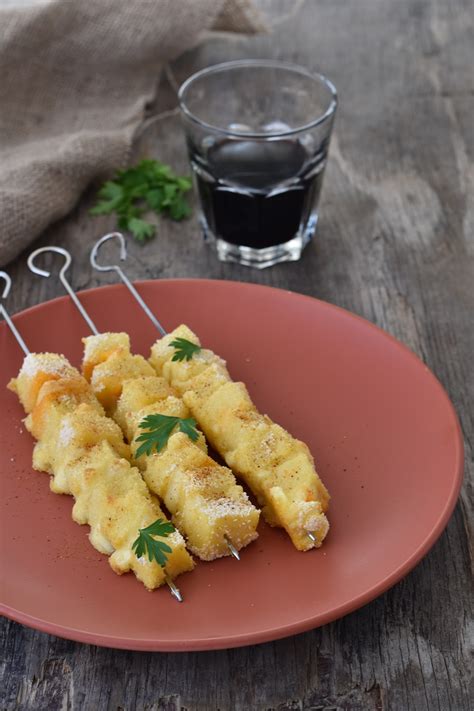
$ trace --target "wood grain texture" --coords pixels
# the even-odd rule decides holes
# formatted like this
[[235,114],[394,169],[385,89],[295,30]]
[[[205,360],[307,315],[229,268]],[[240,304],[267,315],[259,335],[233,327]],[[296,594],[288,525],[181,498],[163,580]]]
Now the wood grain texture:
[[[258,282],[309,294],[347,308],[387,330],[414,350],[438,376],[457,407],[465,437],[467,469],[462,496],[448,527],[430,553],[401,583],[366,607],[323,628],[277,642],[236,650],[183,654],[137,653],[97,648],[66,641],[5,621],[2,635],[1,709],[34,711],[62,709],[95,710],[262,709],[329,711],[337,710],[466,711],[472,707],[472,474],[474,311],[474,159],[472,50],[474,35],[469,0],[377,0],[307,0],[303,2],[261,0],[274,29],[271,34],[255,38],[214,38],[174,63],[171,76],[178,82],[200,67],[232,57],[274,57],[297,62],[330,75],[340,92],[340,107],[323,194],[318,236],[299,263],[282,265],[260,272],[218,262],[202,243],[194,217],[185,224],[160,223],[159,239],[144,248],[132,243],[127,269],[132,278],[147,278],[200,276]],[[74,254],[73,285],[80,290],[108,281],[90,274],[87,254],[94,239],[114,226],[111,219],[88,217],[92,190],[69,217],[50,229],[35,245],[63,244]],[[150,111],[171,112],[148,124],[137,140],[134,157],[152,155],[186,171],[185,143],[173,109],[177,102],[170,82],[164,77],[158,104]],[[62,293],[58,284],[29,276],[24,255],[9,267],[15,285],[8,305],[12,313]]]

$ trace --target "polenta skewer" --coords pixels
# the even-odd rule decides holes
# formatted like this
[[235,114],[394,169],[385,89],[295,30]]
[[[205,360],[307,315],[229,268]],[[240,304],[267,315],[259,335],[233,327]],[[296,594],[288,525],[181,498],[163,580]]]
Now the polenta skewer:
[[[235,473],[245,481],[260,502],[265,519],[270,525],[282,527],[287,531],[295,547],[300,550],[307,550],[321,545],[329,529],[329,524],[325,514],[329,503],[329,495],[315,469],[313,459],[308,447],[266,416],[259,413],[252,401],[244,384],[233,381],[223,360],[211,351],[202,349],[198,338],[188,327],[181,326],[168,335],[118,265],[102,266],[97,263],[97,253],[100,246],[109,239],[116,238],[120,241],[120,259],[126,259],[125,240],[119,232],[102,237],[91,250],[91,265],[101,271],[115,271],[150,318],[162,336],[152,348],[150,361],[158,374],[163,376],[185,401],[212,446],[218,451]],[[186,349],[183,358],[179,357],[180,344]]]
[[[194,563],[186,550],[183,538],[167,521],[156,500],[150,494],[138,470],[130,465],[126,458],[129,452],[119,427],[107,417],[89,385],[76,369],[72,367],[64,356],[48,353],[31,353],[5,309],[0,303],[0,311],[26,356],[19,373],[9,386],[18,396],[27,414],[26,427],[37,440],[34,449],[33,468],[51,473],[50,488],[56,493],[72,494],[75,499],[72,516],[77,523],[90,525],[89,541],[100,552],[108,555],[111,567],[118,575],[132,569],[137,578],[150,590],[167,583],[173,595],[181,601],[181,595],[172,578],[194,568]],[[161,520],[166,527],[166,543],[162,544],[169,553],[165,566],[134,553],[136,534],[157,522]],[[1,298],[7,297],[12,281],[5,272],[0,273],[6,284]]]
[[[271,525],[284,528],[298,551],[321,545],[327,533],[329,526],[325,513],[329,502],[328,492],[316,473],[312,456],[307,446],[257,410],[244,384],[232,380],[224,361],[211,351],[202,349],[198,337],[186,326],[181,325],[167,336],[160,339],[152,346],[150,361],[155,368],[180,394],[212,446],[218,451],[232,470],[246,482],[259,501],[266,521]],[[185,342],[194,352],[189,360],[175,360],[176,344]]]
[[[157,376],[151,365],[141,356],[131,354],[128,335],[124,333],[100,334],[88,315],[87,322],[94,335],[84,339],[85,347],[83,371],[99,401],[120,426],[132,445],[132,453],[150,490],[162,500],[172,514],[173,523],[186,537],[188,548],[203,560],[210,560],[231,554],[239,560],[239,551],[256,538],[259,512],[250,501],[230,470],[218,464],[208,456],[204,436],[190,426],[189,410],[164,379]],[[161,425],[169,426],[166,441],[162,441],[157,451],[146,451],[152,456],[140,456],[146,444],[139,441],[149,439],[148,425],[158,419]],[[61,280],[76,306],[80,302],[64,276],[71,259],[65,250],[54,248],[66,257]],[[47,272],[37,268],[34,262],[37,255],[51,249],[47,247],[35,251],[28,259],[28,265],[33,272],[46,276]],[[178,423],[181,432],[173,432]],[[80,312],[84,316],[85,312],[81,304]]]

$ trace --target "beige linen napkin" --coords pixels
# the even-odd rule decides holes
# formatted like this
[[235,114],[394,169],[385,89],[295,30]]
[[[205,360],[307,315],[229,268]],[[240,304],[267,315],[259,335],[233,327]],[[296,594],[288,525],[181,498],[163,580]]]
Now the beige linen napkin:
[[154,99],[160,67],[197,43],[204,30],[213,29],[250,33],[264,29],[250,0],[57,0],[20,6],[2,5],[0,0],[0,267],[12,259],[51,223],[69,212],[86,186],[95,178],[105,176],[126,161],[135,131],[143,119],[146,105]]

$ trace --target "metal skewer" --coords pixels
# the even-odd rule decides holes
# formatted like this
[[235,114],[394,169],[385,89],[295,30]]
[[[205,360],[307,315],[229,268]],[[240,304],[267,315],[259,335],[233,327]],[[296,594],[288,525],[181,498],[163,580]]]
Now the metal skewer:
[[[71,256],[68,251],[60,247],[52,246],[47,246],[38,249],[29,255],[28,260],[28,266],[33,273],[48,278],[51,276],[51,272],[41,269],[35,265],[34,260],[40,254],[49,252],[53,252],[61,255],[65,258],[65,262],[59,274],[61,282],[91,330],[96,336],[100,333],[80,302],[76,294],[69,283],[66,277],[66,273],[70,266],[72,261]],[[179,589],[170,577],[166,574],[165,581],[171,593],[180,603],[183,599]],[[7,287],[3,294],[3,298],[7,295],[11,284],[9,277],[0,271],[0,275],[7,277]],[[21,336],[16,332],[17,339],[20,344]],[[2,306],[0,305],[3,314],[8,316]],[[29,353],[23,343],[25,353]]]
[[[106,242],[112,239],[118,239],[120,247],[120,260],[125,261],[127,257],[126,241],[123,235],[117,231],[106,235],[99,239],[92,249],[90,255],[90,263],[96,270],[104,272],[115,271],[163,337],[168,334],[156,318],[130,281],[119,265],[100,265],[97,261],[97,256],[99,248]],[[240,555],[226,535],[225,539],[231,553],[237,560],[240,560]],[[316,545],[318,541],[313,532],[306,532],[309,538]]]
[[[13,322],[3,304],[0,304],[0,314],[2,314],[7,324],[25,355],[29,355],[30,352],[23,339]],[[5,271],[0,271],[0,277],[6,282],[1,296],[2,300],[7,298],[11,288],[12,282],[10,277]]]

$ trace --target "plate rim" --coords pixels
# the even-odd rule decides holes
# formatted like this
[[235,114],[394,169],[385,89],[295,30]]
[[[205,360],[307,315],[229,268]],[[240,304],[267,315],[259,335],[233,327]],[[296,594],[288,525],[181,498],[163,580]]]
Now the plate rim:
[[[185,652],[219,650],[235,648],[265,643],[305,632],[337,620],[365,606],[399,582],[415,567],[434,545],[444,530],[455,508],[463,482],[464,468],[464,441],[460,422],[453,404],[444,386],[424,361],[407,346],[383,329],[365,318],[337,305],[315,297],[286,289],[249,282],[218,279],[177,277],[173,278],[134,280],[134,284],[138,286],[158,284],[162,282],[171,283],[179,287],[190,282],[217,285],[221,288],[253,289],[283,293],[292,298],[318,303],[319,308],[340,312],[345,318],[354,319],[373,329],[415,362],[417,367],[421,366],[445,400],[449,414],[454,424],[454,472],[451,489],[444,506],[429,534],[408,558],[376,584],[338,607],[278,628],[274,627],[245,634],[204,638],[200,637],[186,640],[162,641],[155,639],[127,637],[91,632],[45,620],[7,605],[0,601],[0,613],[9,619],[39,631],[77,642],[110,648],[135,651]],[[11,317],[14,322],[53,303],[69,301],[70,297],[64,294],[19,311]],[[77,291],[78,295],[96,295],[96,292],[127,289],[123,283],[113,283]]]

